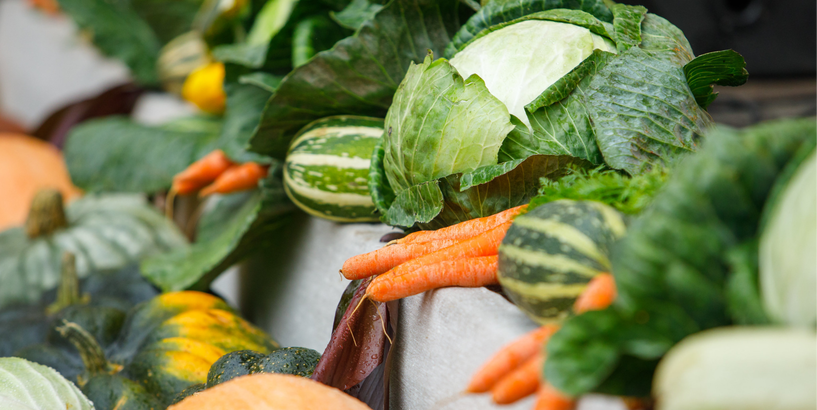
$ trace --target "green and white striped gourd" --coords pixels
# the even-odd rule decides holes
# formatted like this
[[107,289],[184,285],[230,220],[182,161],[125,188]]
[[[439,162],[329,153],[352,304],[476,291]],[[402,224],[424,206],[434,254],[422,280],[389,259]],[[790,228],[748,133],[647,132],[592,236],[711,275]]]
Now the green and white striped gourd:
[[6,357],[0,359],[0,409],[9,410],[49,410],[60,409],[83,410],[93,410],[94,406],[78,388],[52,368],[19,358]]
[[362,222],[377,221],[379,217],[374,214],[376,209],[369,194],[368,185],[370,160],[376,144],[383,132],[383,119],[354,116],[333,116],[317,120],[304,127],[294,138],[285,161],[284,172],[284,185],[289,198],[301,209],[312,215],[339,222]]
[[585,201],[559,200],[539,206],[516,218],[507,233],[499,249],[498,276],[504,291],[515,304],[534,320],[540,323],[557,322],[572,314],[572,308],[576,299],[584,290],[588,282],[599,273],[610,272],[611,267],[609,258],[611,246],[626,233],[625,217],[616,210],[599,202]]
[[25,227],[13,227],[0,233],[0,307],[15,302],[31,303],[40,299],[42,293],[56,286],[60,278],[62,257],[65,251],[75,254],[77,275],[81,278],[93,271],[120,269],[147,256],[187,245],[185,238],[171,222],[147,204],[143,196],[130,194],[87,195],[70,203],[64,210],[61,195],[56,190],[43,190],[34,197]]

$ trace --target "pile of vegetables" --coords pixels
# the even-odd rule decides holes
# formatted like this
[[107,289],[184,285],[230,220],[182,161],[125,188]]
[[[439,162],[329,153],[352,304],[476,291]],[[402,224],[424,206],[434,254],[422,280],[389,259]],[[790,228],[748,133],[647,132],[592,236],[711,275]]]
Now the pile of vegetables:
[[[0,329],[0,361],[0,405],[36,408],[156,409],[349,408],[388,408],[388,358],[396,327],[390,302],[442,287],[493,287],[542,327],[501,348],[462,389],[469,394],[490,393],[495,404],[507,404],[537,393],[537,410],[573,409],[579,397],[590,392],[624,396],[631,407],[655,405],[659,409],[806,407],[813,390],[817,317],[817,228],[817,129],[814,118],[779,120],[740,130],[715,125],[706,110],[717,96],[713,85],[740,86],[749,78],[742,56],[731,49],[695,56],[682,31],[644,8],[602,0],[318,0],[186,0],[172,3],[59,0],[47,9],[69,15],[103,54],[125,62],[140,87],[160,87],[197,107],[196,114],[149,126],[119,115],[89,120],[71,129],[63,153],[33,137],[0,134],[0,185],[11,199],[0,204]],[[300,347],[282,347],[208,289],[221,272],[268,248],[295,211],[340,223],[380,222],[405,230],[377,251],[350,257],[339,269],[350,283],[338,306],[331,341],[323,353]],[[767,372],[781,378],[764,388]],[[24,390],[47,392],[36,397],[19,395]]]

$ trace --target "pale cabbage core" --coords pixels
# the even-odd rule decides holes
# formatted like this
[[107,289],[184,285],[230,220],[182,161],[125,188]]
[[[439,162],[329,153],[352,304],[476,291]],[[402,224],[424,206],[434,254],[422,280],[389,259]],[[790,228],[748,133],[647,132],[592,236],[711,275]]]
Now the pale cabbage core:
[[529,20],[508,26],[479,38],[467,46],[450,60],[450,64],[454,66],[463,78],[476,74],[483,79],[489,91],[507,106],[510,113],[518,118],[530,128],[530,123],[525,112],[524,106],[532,101],[551,85],[574,68],[585,59],[596,49],[615,53],[615,46],[610,40],[590,32],[587,28],[565,23],[537,20]]
[[812,153],[810,157],[800,165],[782,193],[779,201],[771,211],[771,218],[760,239],[759,250],[759,266],[761,293],[766,311],[776,320],[789,325],[813,328],[817,322],[817,298],[814,293],[817,286],[817,267],[814,262],[817,257],[817,187],[817,153]]

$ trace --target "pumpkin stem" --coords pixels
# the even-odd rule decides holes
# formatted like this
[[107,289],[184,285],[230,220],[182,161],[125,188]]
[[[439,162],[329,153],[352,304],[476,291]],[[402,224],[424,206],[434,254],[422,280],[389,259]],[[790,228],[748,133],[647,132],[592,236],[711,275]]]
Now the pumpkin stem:
[[80,296],[79,283],[78,277],[76,271],[75,257],[73,253],[65,252],[62,259],[62,265],[60,282],[57,291],[56,301],[47,307],[47,314],[53,314],[69,306],[87,303],[88,299],[87,295],[83,297]]
[[61,194],[58,190],[52,189],[42,189],[36,193],[32,201],[28,217],[25,224],[26,232],[29,238],[33,239],[41,236],[48,235],[60,229],[67,227],[68,225],[63,206],[63,199]]
[[86,371],[90,375],[114,371],[113,367],[108,362],[100,345],[92,335],[75,323],[63,320],[62,325],[56,328],[57,331],[73,345],[74,345],[79,352]]

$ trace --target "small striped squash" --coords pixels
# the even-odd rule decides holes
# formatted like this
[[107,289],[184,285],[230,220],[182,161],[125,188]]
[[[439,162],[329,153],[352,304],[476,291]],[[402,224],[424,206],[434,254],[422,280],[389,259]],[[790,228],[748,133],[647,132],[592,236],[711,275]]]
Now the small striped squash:
[[614,209],[598,202],[585,201],[559,200],[542,205],[516,218],[507,233],[499,249],[498,276],[504,291],[515,304],[534,320],[540,323],[557,322],[571,315],[574,302],[594,275],[611,270],[609,257],[612,244],[624,235],[626,228],[624,216]]
[[377,221],[379,217],[374,214],[376,209],[369,194],[368,185],[370,159],[378,139],[382,136],[384,120],[375,118],[352,116],[333,116],[317,120],[304,127],[294,138],[285,161],[284,174],[284,185],[289,198],[304,211],[312,215],[339,222],[362,222]]

